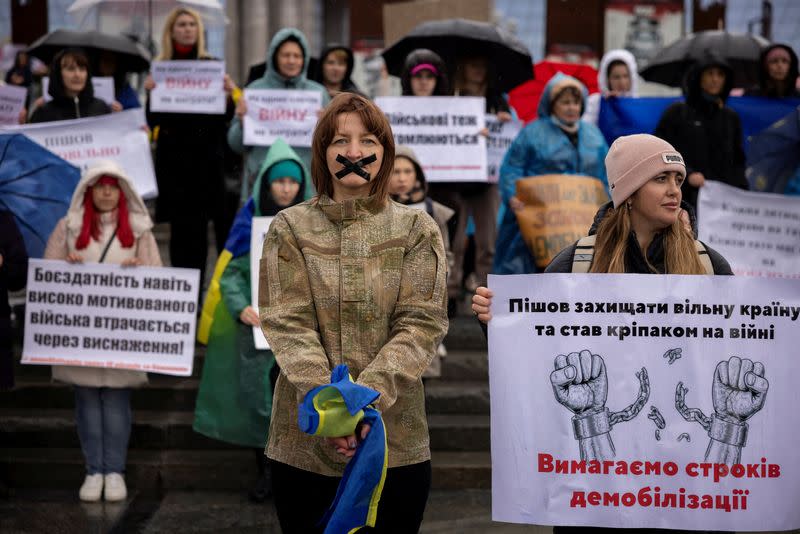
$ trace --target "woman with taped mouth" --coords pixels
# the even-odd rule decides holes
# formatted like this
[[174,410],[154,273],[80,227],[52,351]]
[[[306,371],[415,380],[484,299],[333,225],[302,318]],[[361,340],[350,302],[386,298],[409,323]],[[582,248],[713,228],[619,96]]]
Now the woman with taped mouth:
[[[588,236],[561,251],[546,268],[545,273],[628,273],[653,274],[731,275],[732,271],[726,260],[717,252],[695,239],[693,216],[689,227],[685,216],[688,205],[682,202],[681,186],[686,176],[686,168],[681,155],[666,141],[648,134],[637,134],[618,138],[612,145],[604,161],[613,200],[599,210]],[[492,292],[487,287],[479,287],[472,299],[472,309],[484,328],[491,319]],[[554,534],[567,534],[605,531],[599,528],[555,526]],[[637,533],[653,532],[659,529],[614,529]]]
[[313,388],[329,384],[334,366],[347,363],[353,381],[380,393],[374,407],[381,412],[386,431],[388,466],[374,532],[417,532],[428,497],[431,475],[429,440],[421,378],[447,329],[446,302],[446,258],[438,226],[426,212],[389,201],[388,188],[394,165],[395,145],[386,116],[371,102],[357,94],[341,93],[332,100],[318,122],[312,142],[312,177],[317,193],[316,197],[278,213],[265,239],[260,271],[259,310],[262,328],[281,369],[274,396],[267,451],[271,464],[274,499],[282,531],[288,533],[322,532],[325,526],[318,524],[335,497],[343,470],[371,429],[364,424],[337,438],[323,438],[303,433],[298,426],[298,405]]

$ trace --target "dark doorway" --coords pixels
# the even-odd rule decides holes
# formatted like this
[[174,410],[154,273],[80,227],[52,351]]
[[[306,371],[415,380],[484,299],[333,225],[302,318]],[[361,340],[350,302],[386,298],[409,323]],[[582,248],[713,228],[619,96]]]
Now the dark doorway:
[[12,42],[16,44],[24,44],[28,45],[48,32],[48,4],[47,0],[11,0]]

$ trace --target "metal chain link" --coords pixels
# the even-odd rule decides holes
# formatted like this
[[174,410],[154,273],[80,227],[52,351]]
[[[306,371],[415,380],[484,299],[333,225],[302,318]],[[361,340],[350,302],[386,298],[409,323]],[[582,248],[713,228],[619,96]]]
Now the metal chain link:
[[711,418],[706,416],[699,408],[687,408],[685,401],[686,395],[689,391],[688,388],[684,387],[682,382],[678,382],[675,397],[675,406],[678,411],[686,421],[699,423],[707,432],[710,428],[711,424]]
[[649,399],[650,387],[648,374],[646,368],[643,367],[640,372],[635,373],[640,383],[639,393],[636,401],[621,411],[612,413],[609,419],[610,425],[613,426],[620,422],[629,421],[637,416]]

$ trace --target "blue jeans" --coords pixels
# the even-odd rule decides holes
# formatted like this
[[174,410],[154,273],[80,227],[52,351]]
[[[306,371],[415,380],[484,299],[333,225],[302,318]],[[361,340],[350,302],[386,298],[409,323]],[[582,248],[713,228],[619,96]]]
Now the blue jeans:
[[81,446],[85,458],[87,474],[123,473],[125,469],[128,445],[131,429],[132,419],[129,388],[116,388],[75,386],[76,423]]

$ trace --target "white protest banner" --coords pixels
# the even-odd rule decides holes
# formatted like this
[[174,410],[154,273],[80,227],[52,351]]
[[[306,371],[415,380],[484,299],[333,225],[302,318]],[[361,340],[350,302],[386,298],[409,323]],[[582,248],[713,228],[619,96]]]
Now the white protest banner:
[[515,120],[503,122],[499,121],[496,115],[491,114],[487,114],[485,120],[489,135],[486,141],[487,147],[487,159],[488,181],[493,183],[497,183],[499,179],[499,170],[503,159],[507,150],[521,130],[524,125],[520,122]]
[[189,377],[192,373],[199,278],[199,271],[195,269],[132,267],[104,264],[72,264],[62,261],[30,259],[28,271],[27,294],[22,364],[63,365],[135,370]]
[[716,276],[573,274],[489,276],[489,285],[494,295],[488,332],[491,399],[492,512],[493,520],[547,525],[739,531],[776,531],[800,528],[800,421],[797,352],[800,341],[800,284],[793,280]]
[[147,135],[141,127],[146,124],[143,109],[137,108],[90,118],[1,127],[0,131],[12,131],[22,133],[35,142],[84,170],[93,160],[108,159],[116,161],[132,179],[138,193],[144,198],[151,198],[157,196],[157,188],[149,141]]
[[317,113],[322,107],[322,95],[315,91],[256,89],[245,89],[244,94],[247,104],[247,113],[243,121],[244,145],[270,146],[279,136],[292,146],[310,147],[313,132],[317,122]]
[[2,85],[0,88],[0,124],[5,124],[14,125],[19,124],[19,114],[25,106],[27,95],[27,88],[10,85]]
[[155,112],[216,114],[225,114],[227,99],[224,88],[225,63],[221,61],[189,60],[178,60],[176,61],[152,61],[151,66],[151,75],[156,86],[150,93],[150,110]]
[[[263,249],[263,245],[264,239],[274,218],[275,217],[253,217],[252,222],[250,255],[251,253],[251,299],[252,307],[258,312],[259,267]],[[256,348],[262,350],[266,350],[270,348],[260,326],[253,326],[254,343]]]
[[485,126],[485,99],[481,97],[377,97],[374,102],[387,114],[397,144],[411,147],[419,159],[428,182],[486,182],[488,178],[487,167],[486,138],[479,133]]
[[740,275],[793,278],[800,278],[800,198],[776,194],[744,191],[716,181],[706,181],[699,194],[697,214],[700,240],[712,247],[726,258],[735,274]]
[[[113,77],[92,77],[91,79],[93,90],[93,96],[105,102],[110,105],[116,100],[114,82]],[[48,93],[49,87],[49,77],[42,77],[42,94],[46,102],[52,100],[52,96]]]

